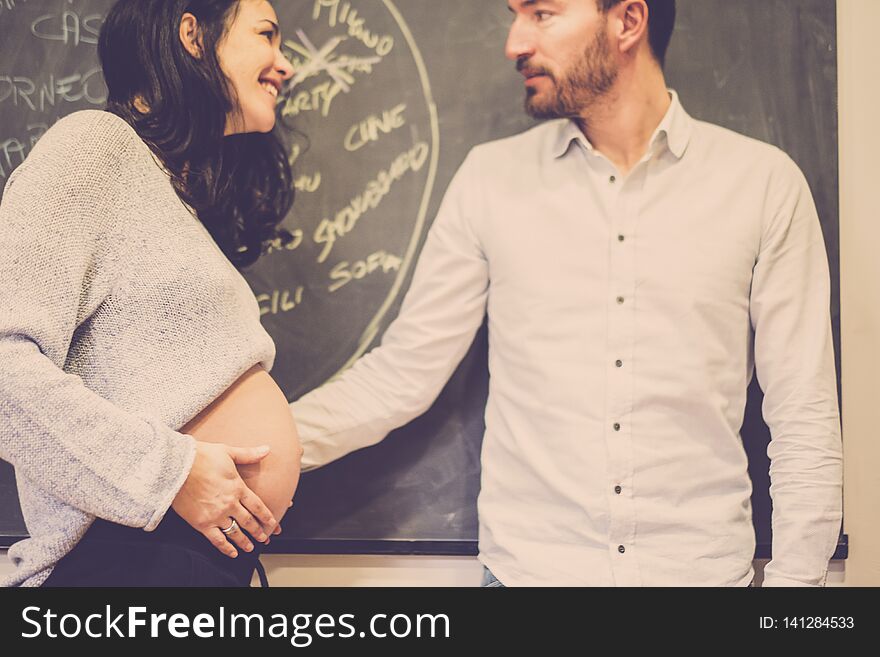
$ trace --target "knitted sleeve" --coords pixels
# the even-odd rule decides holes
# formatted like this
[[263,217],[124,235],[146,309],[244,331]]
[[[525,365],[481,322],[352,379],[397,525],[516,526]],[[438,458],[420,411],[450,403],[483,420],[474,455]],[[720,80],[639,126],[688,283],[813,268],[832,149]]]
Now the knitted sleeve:
[[67,354],[80,328],[107,298],[120,267],[117,207],[126,186],[125,154],[135,134],[124,134],[118,118],[91,111],[87,119],[70,117],[59,122],[41,139],[26,162],[10,176],[0,207],[0,450],[0,457],[12,463],[18,472],[59,499],[90,514],[125,525],[152,530],[158,525],[189,473],[195,454],[195,442],[150,417],[129,413],[89,390],[80,378],[64,371]]

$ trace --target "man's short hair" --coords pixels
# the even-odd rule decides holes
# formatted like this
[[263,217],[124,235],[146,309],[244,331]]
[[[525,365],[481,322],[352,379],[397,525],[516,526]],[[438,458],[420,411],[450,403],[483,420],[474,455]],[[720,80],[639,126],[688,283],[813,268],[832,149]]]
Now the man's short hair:
[[[666,54],[674,28],[676,15],[676,7],[675,0],[645,0],[649,10],[649,40],[652,52],[662,68],[665,64]],[[600,10],[606,13],[623,0],[597,0]]]

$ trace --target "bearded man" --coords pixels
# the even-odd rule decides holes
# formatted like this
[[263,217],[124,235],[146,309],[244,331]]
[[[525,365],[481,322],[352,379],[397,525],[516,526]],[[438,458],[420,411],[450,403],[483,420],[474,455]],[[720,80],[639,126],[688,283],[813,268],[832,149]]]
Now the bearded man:
[[453,180],[430,232],[402,310],[379,346],[338,379],[291,405],[305,451],[304,467],[314,468],[376,441],[428,409],[460,361],[488,312],[490,382],[479,501],[480,553],[487,585],[681,585],[746,586],[752,582],[755,543],[746,456],[740,436],[749,382],[756,371],[765,394],[763,413],[772,435],[773,560],[766,566],[764,585],[823,585],[841,522],[842,462],[830,315],[830,280],[823,236],[808,185],[792,159],[773,147],[691,118],[665,82],[663,64],[675,20],[674,0],[509,0],[513,19],[505,52],[524,77],[527,112],[546,121],[524,134],[474,148]]

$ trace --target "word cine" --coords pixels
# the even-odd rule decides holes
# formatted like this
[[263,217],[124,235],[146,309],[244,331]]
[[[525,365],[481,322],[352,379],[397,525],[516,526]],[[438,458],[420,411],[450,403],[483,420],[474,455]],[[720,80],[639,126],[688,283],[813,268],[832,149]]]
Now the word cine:
[[55,107],[59,101],[74,103],[85,101],[92,105],[103,106],[107,99],[107,91],[100,66],[83,73],[78,73],[59,78],[50,73],[48,80],[39,82],[25,76],[0,76],[0,104],[10,100],[15,107],[27,107],[34,111],[46,112],[48,107]]
[[407,105],[400,104],[392,109],[382,112],[381,116],[372,115],[350,128],[345,137],[344,142],[345,149],[350,152],[355,152],[370,143],[378,141],[382,134],[389,134],[393,131],[402,127],[407,123],[403,115]]
[[30,125],[27,128],[29,134],[24,139],[12,138],[0,141],[0,178],[7,178],[17,166],[23,163],[35,144],[48,129],[48,125],[42,124]]
[[261,317],[269,314],[274,315],[290,312],[302,304],[304,293],[304,287],[300,286],[292,292],[288,290],[275,290],[270,293],[257,295],[256,299],[260,307],[260,313]]
[[325,262],[338,239],[350,233],[364,214],[370,210],[378,207],[390,191],[393,185],[400,180],[409,172],[417,172],[422,169],[430,152],[429,146],[421,141],[412,148],[398,156],[387,170],[380,171],[376,178],[368,183],[364,192],[353,198],[348,205],[338,212],[333,219],[323,218],[314,234],[314,242],[324,245],[318,259],[319,264]]
[[386,274],[393,271],[398,273],[402,266],[402,261],[399,257],[380,251],[370,255],[364,260],[358,261],[352,264],[346,261],[340,262],[331,270],[330,277],[334,282],[328,288],[331,293],[335,292],[355,280],[360,280],[380,270]]
[[58,41],[75,46],[82,44],[96,45],[103,22],[103,16],[99,14],[93,14],[81,17],[73,10],[67,9],[60,13],[42,15],[34,20],[31,25],[31,34],[40,39]]
[[347,27],[348,36],[359,41],[382,57],[390,53],[394,46],[394,38],[389,35],[377,35],[367,29],[365,19],[359,16],[357,9],[353,9],[350,2],[338,0],[315,0],[312,17],[316,21],[320,19],[324,9],[328,10],[327,16],[329,27],[335,27],[339,24]]

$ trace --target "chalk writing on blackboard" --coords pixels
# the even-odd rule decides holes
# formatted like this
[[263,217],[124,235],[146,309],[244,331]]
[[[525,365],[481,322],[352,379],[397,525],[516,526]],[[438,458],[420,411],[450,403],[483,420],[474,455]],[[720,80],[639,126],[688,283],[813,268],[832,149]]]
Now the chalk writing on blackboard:
[[18,6],[26,4],[28,0],[0,0],[0,14],[7,13],[13,10]]
[[422,142],[395,158],[388,168],[379,171],[375,178],[369,181],[363,191],[352,198],[346,206],[337,212],[332,219],[323,218],[314,233],[314,241],[323,246],[317,260],[320,264],[326,261],[337,240],[352,232],[360,220],[368,211],[378,208],[391,190],[392,186],[403,178],[407,173],[420,171],[426,162],[430,149],[426,143]]
[[[285,225],[296,235],[290,244],[271,244],[266,257],[246,275],[261,301],[266,329],[274,336],[309,334],[312,348],[296,355],[297,385],[315,387],[362,355],[378,331],[389,308],[398,298],[423,236],[438,163],[439,125],[425,64],[408,25],[391,0],[314,0],[297,6],[276,4],[283,35],[282,49],[295,70],[278,101],[279,114],[304,136],[290,144],[289,160],[295,172],[296,204]],[[303,373],[326,371],[312,382],[302,381]],[[326,352],[335,354],[332,372],[327,372]],[[306,289],[299,300],[291,294],[300,286]],[[332,335],[322,327],[335,325]],[[284,390],[293,398],[298,390]],[[350,314],[356,307],[360,316]]]
[[352,263],[345,261],[339,263],[332,270],[330,276],[334,282],[328,288],[329,292],[335,292],[352,282],[360,280],[375,272],[381,272],[386,274],[390,272],[399,272],[402,262],[400,258],[382,251],[370,255],[364,260]]
[[350,152],[356,151],[369,143],[378,141],[382,134],[387,134],[404,126],[406,122],[403,114],[406,109],[406,104],[400,104],[390,110],[386,110],[379,114],[372,114],[349,129],[345,136],[344,143],[345,149]]
[[97,45],[103,18],[102,14],[92,14],[81,16],[73,9],[68,7],[59,12],[41,15],[32,21],[30,28],[33,35],[38,38],[47,40],[58,41],[75,46],[80,44]]
[[41,136],[48,130],[48,124],[28,124],[26,128],[27,132],[19,138],[13,137],[0,140],[0,179],[6,179],[12,171],[23,162]]
[[262,294],[257,296],[257,301],[260,307],[261,317],[269,314],[276,315],[289,312],[297,308],[302,304],[305,288],[301,286],[293,290],[274,290],[270,293]]
[[97,107],[102,107],[106,104],[107,96],[101,69],[96,66],[82,73],[77,73],[61,76],[51,73],[37,79],[25,76],[0,75],[0,104],[9,103],[16,107],[42,113],[53,111],[64,103],[74,104],[83,101]]

